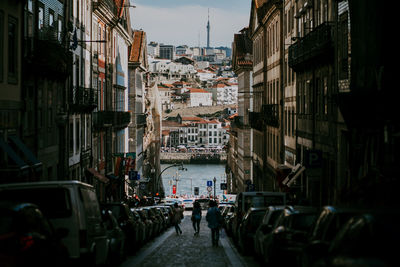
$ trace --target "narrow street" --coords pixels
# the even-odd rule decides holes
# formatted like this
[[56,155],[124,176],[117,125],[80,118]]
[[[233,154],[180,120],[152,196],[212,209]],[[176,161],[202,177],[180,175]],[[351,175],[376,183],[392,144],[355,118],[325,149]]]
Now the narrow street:
[[128,258],[125,262],[121,264],[121,267],[146,266],[209,266],[241,266],[245,267],[260,266],[250,257],[244,257],[239,254],[231,241],[222,229],[220,237],[219,247],[213,247],[211,243],[211,233],[208,227],[205,219],[206,211],[203,211],[203,217],[201,221],[199,236],[194,236],[194,232],[190,218],[191,211],[185,211],[185,216],[180,226],[183,232],[183,235],[176,235],[175,228],[172,227],[138,251],[135,255]]

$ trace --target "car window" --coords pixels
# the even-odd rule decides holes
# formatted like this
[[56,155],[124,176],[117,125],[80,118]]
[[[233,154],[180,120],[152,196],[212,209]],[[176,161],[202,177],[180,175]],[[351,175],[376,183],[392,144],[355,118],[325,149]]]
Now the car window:
[[293,213],[290,227],[297,230],[308,231],[314,222],[317,216],[316,214],[294,214]]
[[273,211],[268,222],[266,222],[270,225],[274,225],[277,220],[282,212],[282,210],[276,210],[274,211]]
[[93,191],[86,188],[79,188],[81,194],[81,199],[85,208],[88,217],[96,218],[100,217],[100,211],[98,201],[96,195]]
[[71,216],[72,212],[70,198],[68,189],[63,188],[31,188],[27,189],[12,189],[1,191],[0,200],[16,201],[32,203],[38,205],[45,216],[50,219],[59,218],[63,218]]

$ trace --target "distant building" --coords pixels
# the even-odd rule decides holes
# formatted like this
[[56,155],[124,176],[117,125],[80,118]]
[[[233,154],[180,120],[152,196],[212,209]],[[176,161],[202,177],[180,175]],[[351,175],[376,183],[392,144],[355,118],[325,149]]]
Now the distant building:
[[159,57],[162,59],[165,59],[174,60],[176,51],[175,46],[171,45],[168,45],[160,44],[160,53]]

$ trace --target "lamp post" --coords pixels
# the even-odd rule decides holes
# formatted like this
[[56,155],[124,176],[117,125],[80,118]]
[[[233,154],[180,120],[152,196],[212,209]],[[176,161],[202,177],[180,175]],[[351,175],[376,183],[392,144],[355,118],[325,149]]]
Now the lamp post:
[[216,198],[216,178],[215,176],[213,180],[214,184],[214,201]]
[[153,185],[152,192],[153,190],[152,194],[154,198],[157,188],[157,181],[155,179],[155,170],[156,172],[155,168],[151,168],[151,177],[153,181]]

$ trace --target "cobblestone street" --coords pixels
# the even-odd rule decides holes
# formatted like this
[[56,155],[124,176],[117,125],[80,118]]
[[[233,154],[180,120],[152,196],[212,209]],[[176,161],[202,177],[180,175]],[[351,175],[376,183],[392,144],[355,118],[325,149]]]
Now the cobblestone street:
[[203,217],[201,221],[200,232],[200,236],[194,236],[194,230],[190,219],[191,211],[185,211],[185,217],[181,224],[182,235],[177,236],[173,226],[154,240],[145,246],[135,255],[130,257],[121,265],[122,267],[145,266],[210,266],[249,266],[247,267],[260,266],[250,257],[244,257],[239,254],[230,240],[226,235],[224,231],[221,232],[219,247],[213,247],[211,243],[211,233],[207,225],[205,218],[206,211],[203,211]]

